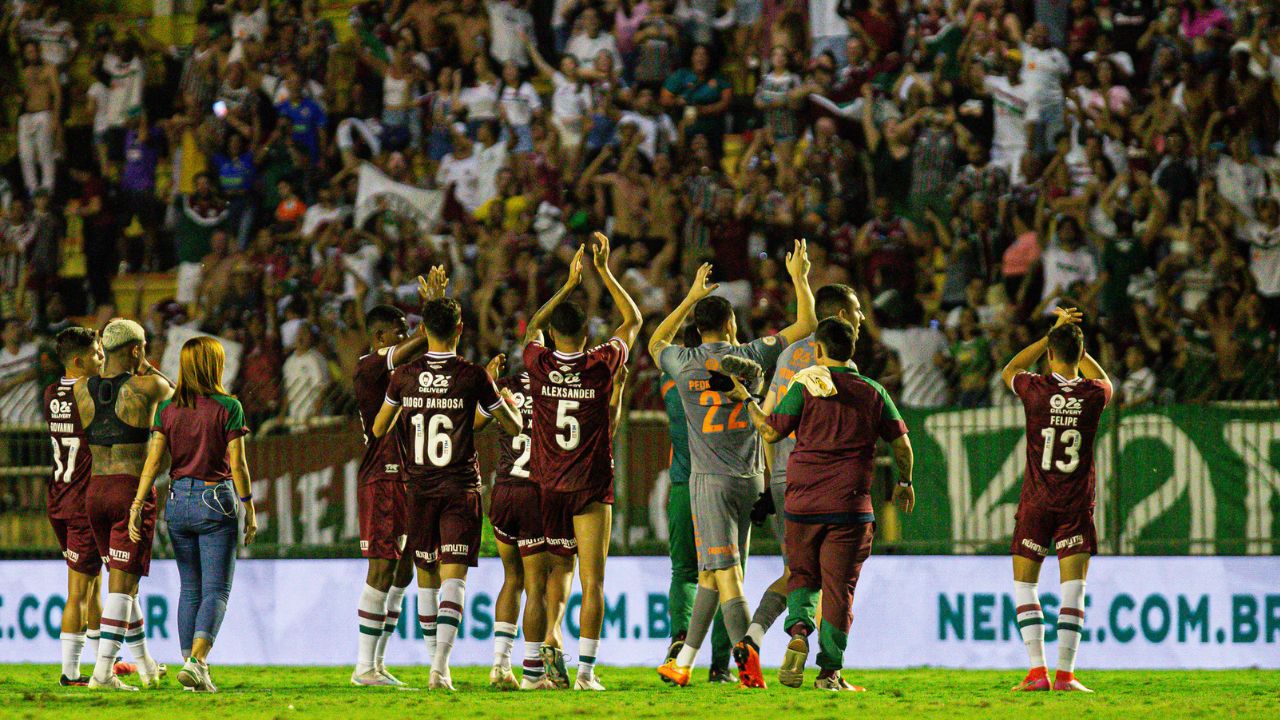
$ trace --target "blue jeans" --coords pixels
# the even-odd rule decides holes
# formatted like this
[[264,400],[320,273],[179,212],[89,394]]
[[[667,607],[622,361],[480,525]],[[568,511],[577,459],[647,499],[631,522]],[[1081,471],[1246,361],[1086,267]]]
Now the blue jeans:
[[203,638],[213,643],[225,615],[234,572],[239,527],[238,522],[239,502],[231,482],[226,481],[216,485],[207,485],[200,479],[185,477],[173,480],[165,512],[166,521],[180,575],[180,592],[178,610],[179,639],[184,657],[189,655],[195,638]]

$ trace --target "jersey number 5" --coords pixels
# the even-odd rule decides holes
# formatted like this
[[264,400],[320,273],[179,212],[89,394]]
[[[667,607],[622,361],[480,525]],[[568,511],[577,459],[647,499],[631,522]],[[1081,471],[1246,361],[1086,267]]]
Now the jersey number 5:
[[[1078,430],[1072,429],[1065,430],[1060,436],[1056,436],[1056,428],[1048,427],[1040,431],[1044,441],[1044,447],[1041,464],[1042,471],[1051,471],[1055,468],[1062,473],[1071,473],[1076,469],[1080,461],[1079,453],[1082,440],[1081,434]],[[1065,460],[1052,461],[1056,440],[1061,442],[1063,454],[1067,455]]]
[[556,424],[558,431],[555,435],[556,444],[563,450],[572,451],[579,446],[581,438],[580,422],[569,414],[577,410],[580,406],[579,401],[569,400],[560,400],[557,407]]
[[425,465],[427,460],[436,467],[448,466],[452,457],[452,442],[449,433],[455,428],[447,415],[440,414],[431,416],[429,422],[425,415],[415,413],[410,421],[414,430],[414,460],[417,465]]

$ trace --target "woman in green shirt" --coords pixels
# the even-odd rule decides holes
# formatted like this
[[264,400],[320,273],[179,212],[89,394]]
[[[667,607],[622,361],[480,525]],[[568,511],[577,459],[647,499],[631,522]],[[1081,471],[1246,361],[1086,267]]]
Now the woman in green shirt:
[[707,135],[716,153],[720,152],[724,130],[724,122],[732,97],[732,87],[728,80],[714,67],[712,52],[708,45],[698,44],[692,50],[689,67],[679,69],[666,79],[661,92],[661,104],[670,110],[683,113],[680,120],[688,137],[700,134]]

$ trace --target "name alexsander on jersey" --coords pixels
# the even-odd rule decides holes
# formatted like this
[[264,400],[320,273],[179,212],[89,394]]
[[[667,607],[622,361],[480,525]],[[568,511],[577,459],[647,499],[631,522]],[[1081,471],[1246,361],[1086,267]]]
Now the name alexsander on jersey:
[[84,440],[78,408],[74,394],[74,379],[64,378],[44,390],[44,413],[53,448],[53,473],[48,484],[47,505],[49,516],[56,519],[68,519],[85,513],[85,493],[92,471],[91,453]]
[[617,337],[585,352],[573,353],[554,352],[539,343],[531,343],[524,349],[524,362],[529,378],[529,387],[534,397],[532,427],[530,434],[532,445],[531,471],[543,488],[561,492],[572,492],[612,487],[613,465],[609,407],[614,375],[627,358],[629,348]]
[[1101,414],[1111,398],[1111,387],[1102,381],[1080,378],[1067,379],[1056,373],[1048,376],[1023,371],[1013,378],[1013,389],[1023,403],[1026,417],[1026,471],[1020,502],[1055,511],[1078,511],[1094,505],[1095,476],[1093,449]]

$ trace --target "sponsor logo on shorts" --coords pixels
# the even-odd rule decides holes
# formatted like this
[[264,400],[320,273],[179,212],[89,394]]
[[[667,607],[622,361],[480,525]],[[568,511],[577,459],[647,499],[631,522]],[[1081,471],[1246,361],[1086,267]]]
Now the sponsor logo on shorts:
[[468,544],[456,544],[450,544],[442,545],[440,549],[440,554],[465,555],[469,553],[470,547]]
[[1083,535],[1078,534],[1058,541],[1055,545],[1055,549],[1058,550],[1075,547],[1083,544],[1084,540]]
[[104,565],[105,565],[109,564],[110,560],[111,559],[107,556],[100,556],[100,559]]
[[[131,552],[114,548],[109,548],[110,560],[113,560],[121,562],[129,562],[131,558]],[[108,560],[105,557],[104,560]]]
[[416,558],[428,564],[437,562],[439,558],[439,553],[435,551],[430,551],[418,550],[414,552]]
[[80,558],[79,553],[69,549],[64,550],[62,554],[65,559],[73,563],[79,562]]
[[1046,556],[1050,553],[1049,549],[1038,544],[1029,539],[1024,538],[1021,542],[1023,546],[1024,546],[1040,555]]
[[539,537],[535,538],[518,539],[517,547],[529,547],[544,544],[548,542],[545,537]]
[[577,544],[576,539],[572,538],[567,539],[561,538],[545,538],[545,543],[552,546],[556,546],[568,548],[576,548]]
[[384,465],[384,472],[390,474],[399,474],[399,464],[391,464],[389,463]]
[[362,552],[368,551],[370,543],[366,540],[361,540],[359,544],[360,544],[360,548]]

